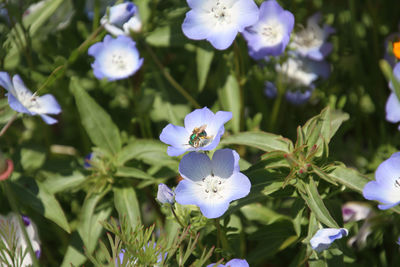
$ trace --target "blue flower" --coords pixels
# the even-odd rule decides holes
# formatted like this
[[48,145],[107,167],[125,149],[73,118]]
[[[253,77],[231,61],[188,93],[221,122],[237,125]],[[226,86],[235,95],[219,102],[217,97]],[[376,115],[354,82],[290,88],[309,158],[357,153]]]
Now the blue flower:
[[240,267],[249,267],[249,265],[246,260],[242,259],[232,259],[224,265],[222,264],[217,265],[219,266],[214,265],[216,264],[214,263],[207,265],[207,267]]
[[397,242],[396,242],[399,246],[400,244],[400,237],[399,235]]
[[123,35],[129,35],[131,31],[136,32],[140,32],[142,27],[141,21],[139,17],[138,10],[137,6],[131,2],[125,2],[111,7],[109,10],[109,14],[103,17],[100,22],[108,32],[116,36]]
[[282,9],[282,7],[274,0],[270,0],[262,3],[260,7],[260,11],[258,20],[254,25],[247,27],[243,34],[244,37],[247,41],[250,56],[257,60],[264,58],[267,56],[277,56],[283,53],[290,39],[290,35],[293,29],[294,23],[294,15],[288,11]]
[[307,23],[307,27],[294,34],[293,40],[290,45],[291,48],[295,50],[295,52],[304,57],[319,61],[324,59],[332,50],[333,46],[331,43],[326,42],[327,38],[336,31],[331,27],[325,24],[322,29],[318,24],[321,19],[321,13],[318,12],[308,19]]
[[161,141],[169,145],[167,152],[169,156],[178,156],[188,151],[194,151],[203,150],[207,151],[215,149],[219,142],[221,137],[224,133],[224,124],[232,118],[232,112],[219,111],[215,114],[205,106],[203,109],[197,109],[187,115],[186,116],[184,121],[185,127],[177,126],[169,124],[164,128],[160,136]]
[[332,228],[325,228],[317,231],[315,235],[311,238],[310,242],[312,249],[317,250],[315,251],[320,252],[330,247],[331,244],[336,240],[348,235],[348,230],[344,228],[338,228],[340,229]]
[[175,198],[178,203],[184,205],[195,205],[199,207],[203,215],[208,218],[216,218],[222,216],[228,208],[230,202],[247,196],[250,191],[251,184],[248,178],[240,172],[239,163],[239,156],[234,150],[228,149],[222,149],[215,152],[211,161],[205,153],[191,152],[183,157],[179,165],[179,172],[184,179],[180,182],[175,190]]
[[299,89],[295,91],[290,91],[290,90],[285,93],[286,100],[294,105],[300,105],[304,104],[308,101],[312,94],[313,88],[311,88],[303,91]]
[[398,152],[393,154],[390,158],[381,163],[378,167],[375,173],[375,177],[376,181],[371,181],[366,184],[363,190],[363,195],[366,199],[371,200],[377,200],[383,204],[378,205],[378,209],[384,210],[388,209],[400,203],[400,152]]
[[162,183],[158,185],[157,199],[159,202],[163,204],[167,203],[172,204],[175,202],[174,199],[175,193],[166,185]]
[[272,99],[276,97],[277,95],[277,89],[274,83],[267,81],[263,84],[265,85],[264,89],[264,93],[267,97]]
[[[400,122],[400,102],[396,94],[395,94],[392,82],[391,83],[390,81],[389,86],[392,91],[387,101],[386,106],[386,120],[393,123],[396,123]],[[400,82],[400,63],[397,63],[394,68],[393,70],[393,74],[396,79]],[[400,131],[400,127],[399,125],[399,129]]]
[[110,81],[124,79],[132,75],[139,70],[143,63],[143,58],[139,58],[139,53],[136,47],[136,43],[128,37],[121,35],[114,39],[110,35],[106,35],[103,41],[94,44],[88,49],[88,54],[96,58],[92,66],[95,77],[99,79],[106,78]]
[[57,122],[57,120],[45,114],[58,114],[61,112],[61,108],[56,100],[53,95],[49,94],[44,95],[39,97],[34,94],[28,89],[27,89],[19,75],[14,75],[12,81],[8,73],[4,72],[0,72],[0,85],[7,90],[8,102],[12,109],[18,112],[27,114],[33,116],[38,115],[48,124],[53,124]]
[[234,40],[238,32],[242,32],[244,28],[251,25],[257,21],[258,15],[258,8],[253,0],[186,0],[191,10],[186,15],[185,19],[182,25],[183,32],[189,39],[198,40],[206,39],[208,41],[217,49],[222,50],[228,48]]

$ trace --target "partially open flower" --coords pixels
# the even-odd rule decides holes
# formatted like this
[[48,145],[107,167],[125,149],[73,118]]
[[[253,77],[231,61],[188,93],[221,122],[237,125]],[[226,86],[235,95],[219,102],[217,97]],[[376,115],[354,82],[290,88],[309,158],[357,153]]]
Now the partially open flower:
[[129,35],[131,31],[136,32],[140,32],[142,27],[141,21],[139,17],[138,10],[137,6],[131,2],[126,2],[113,6],[109,10],[109,14],[104,16],[101,20],[101,23],[108,32],[116,36],[123,35]]
[[320,252],[330,247],[331,244],[336,240],[348,235],[348,230],[344,228],[325,228],[317,231],[310,241],[311,247],[318,252]]
[[157,199],[159,202],[163,204],[167,203],[172,204],[175,202],[174,199],[175,193],[166,185],[162,183],[158,185]]

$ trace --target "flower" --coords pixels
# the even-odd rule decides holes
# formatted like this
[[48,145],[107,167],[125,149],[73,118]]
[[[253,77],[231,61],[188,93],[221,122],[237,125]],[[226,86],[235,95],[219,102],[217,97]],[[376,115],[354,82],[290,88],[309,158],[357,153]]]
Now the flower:
[[277,95],[277,89],[274,83],[267,81],[264,84],[264,93],[268,98],[272,99],[276,97]]
[[247,41],[250,56],[257,60],[269,56],[277,56],[283,53],[290,39],[290,33],[292,32],[294,24],[294,15],[288,11],[282,9],[282,7],[274,0],[270,0],[262,3],[260,7],[260,11],[258,21],[254,24],[246,28],[243,34],[244,37]]
[[174,193],[168,186],[162,183],[158,185],[157,199],[159,202],[163,204],[167,203],[172,204],[175,202],[174,199],[175,194]]
[[381,163],[378,167],[375,173],[375,177],[376,181],[371,181],[367,183],[363,189],[363,195],[366,199],[371,200],[376,200],[384,204],[377,205],[379,209],[384,210],[388,209],[400,203],[400,152],[392,154],[390,158]]
[[[399,55],[395,55],[400,52],[397,47],[399,46],[398,42],[400,39],[400,21],[398,24],[398,31],[391,34],[386,38],[385,37],[384,48],[384,58],[392,67],[396,65],[397,59],[400,59]],[[395,48],[395,46],[396,42],[397,44]]]
[[184,120],[185,127],[177,126],[169,124],[163,129],[160,135],[160,140],[169,145],[167,152],[169,156],[178,156],[188,151],[194,151],[203,150],[207,151],[212,150],[218,145],[221,137],[224,133],[224,124],[232,118],[232,112],[219,111],[215,114],[205,106],[203,109],[197,109],[187,115]]
[[313,87],[303,91],[299,89],[294,91],[290,91],[290,90],[285,93],[286,100],[294,105],[301,105],[307,102],[311,96],[314,88]]
[[307,23],[307,27],[294,34],[290,47],[295,50],[295,52],[304,57],[319,61],[324,59],[332,50],[333,46],[331,43],[326,42],[326,40],[335,30],[331,27],[325,24],[322,29],[318,24],[321,19],[321,13],[318,12],[308,19]]
[[320,252],[330,247],[331,244],[336,240],[348,235],[348,230],[344,228],[338,228],[340,229],[332,228],[325,228],[317,231],[315,235],[311,238],[310,242],[312,249],[317,250],[315,251]]
[[234,150],[228,149],[223,149],[215,151],[212,160],[204,153],[192,152],[183,157],[179,165],[179,172],[184,179],[182,179],[175,190],[175,198],[178,203],[183,205],[187,205],[191,204],[199,207],[203,215],[208,218],[216,218],[222,216],[228,208],[231,201],[247,196],[250,191],[251,184],[248,178],[240,172],[239,163],[239,156]]
[[102,18],[100,22],[108,32],[116,36],[123,35],[129,35],[131,31],[136,32],[140,32],[142,27],[141,21],[139,17],[138,10],[137,6],[131,2],[125,2],[111,7],[109,10],[109,14],[107,14]]
[[253,0],[204,0],[200,1],[196,0],[186,0],[191,10],[187,12],[182,27],[183,32],[189,39],[198,40],[207,39],[216,49],[223,50],[229,47],[234,40],[238,32],[242,32],[244,28],[251,25],[257,21],[258,15],[258,8]]
[[400,237],[399,235],[397,242],[396,242],[399,246],[400,244]]
[[41,96],[37,96],[35,92],[34,94],[28,89],[27,89],[19,75],[14,75],[12,81],[8,73],[4,72],[0,72],[0,85],[7,90],[8,102],[11,108],[16,111],[21,113],[25,113],[32,116],[38,115],[48,124],[53,124],[57,122],[57,120],[45,114],[58,114],[61,112],[61,108],[56,100],[52,94],[48,94]]
[[[0,215],[0,229],[2,229],[0,232],[0,238],[6,247],[1,249],[0,248],[0,253],[4,255],[7,261],[6,263],[15,263],[16,266],[31,266],[33,262],[32,258],[28,250],[28,245],[24,238],[22,230],[18,221],[17,214],[11,213],[6,216]],[[31,244],[37,258],[39,258],[41,254],[40,245],[40,241],[38,237],[38,232],[35,224],[27,217],[23,215],[23,221]],[[15,249],[21,250],[22,256],[26,252],[25,256],[12,259],[9,258],[8,253],[1,250],[5,249],[9,250],[10,248],[6,240],[10,240],[10,235],[15,242]],[[0,259],[0,264],[4,263]]]
[[222,264],[217,265],[219,266],[214,265],[216,264],[214,263],[207,265],[207,267],[215,267],[213,266],[220,267],[249,267],[249,265],[246,260],[242,259],[232,259],[224,265]]
[[355,202],[351,201],[353,202],[348,202],[342,206],[342,212],[343,220],[344,222],[355,221],[363,220],[369,217],[372,212],[372,211],[371,207],[367,204],[360,202]]
[[[397,123],[400,122],[400,102],[395,92],[394,93],[394,88],[392,82],[391,83],[390,81],[389,86],[392,91],[386,103],[386,108],[385,106],[386,112],[386,120],[393,123]],[[394,68],[393,70],[393,74],[396,79],[400,82],[400,63],[397,63]],[[399,129],[400,131],[400,127],[399,125]]]
[[98,79],[106,78],[110,81],[124,79],[132,75],[139,70],[143,63],[143,58],[139,58],[139,53],[136,47],[136,43],[128,37],[121,35],[114,39],[110,35],[106,35],[103,41],[94,44],[88,49],[88,54],[96,58],[92,66],[95,77]]

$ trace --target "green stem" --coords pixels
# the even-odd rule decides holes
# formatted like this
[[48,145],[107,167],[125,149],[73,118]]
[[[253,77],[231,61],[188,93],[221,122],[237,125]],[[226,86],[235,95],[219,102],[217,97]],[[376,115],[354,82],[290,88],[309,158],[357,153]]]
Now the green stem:
[[222,245],[222,247],[225,251],[229,251],[230,249],[230,248],[226,235],[224,231],[222,231],[220,223],[218,218],[216,218],[215,220],[214,218],[214,223],[217,229],[217,245],[219,246],[220,241]]
[[[46,80],[39,88],[36,92],[36,93],[45,88],[50,82],[52,77],[61,70],[65,68],[66,68],[66,64],[58,66],[56,69],[53,70],[53,71],[48,77]],[[54,80],[55,80],[59,77],[55,77]]]
[[171,206],[171,210],[175,218],[181,227],[184,229],[185,227],[178,217],[177,216],[177,215],[172,205]]
[[274,103],[270,119],[269,124],[269,129],[272,133],[275,129],[278,117],[280,110],[281,105],[284,94],[282,86],[282,79],[281,75],[279,75],[277,85],[277,97]]
[[239,47],[236,40],[235,39],[234,43],[235,67],[236,77],[239,87],[240,93],[240,129],[244,129],[244,96],[243,83],[241,77],[242,77],[241,72],[242,74],[241,67],[241,62],[243,62]]
[[26,229],[25,225],[20,214],[14,194],[10,185],[9,186],[9,181],[5,180],[2,184],[3,184],[3,191],[4,191],[6,195],[12,210],[16,215],[18,220],[18,222],[23,234],[23,238],[24,238],[28,247],[28,251],[32,259],[33,265],[33,267],[39,267],[35,252],[34,251],[28,235]]
[[184,98],[191,103],[193,107],[197,108],[201,108],[201,107],[193,97],[175,80],[164,67],[157,57],[153,50],[151,48],[148,44],[144,42],[144,45],[146,49],[155,63],[161,71],[164,76],[167,80]]

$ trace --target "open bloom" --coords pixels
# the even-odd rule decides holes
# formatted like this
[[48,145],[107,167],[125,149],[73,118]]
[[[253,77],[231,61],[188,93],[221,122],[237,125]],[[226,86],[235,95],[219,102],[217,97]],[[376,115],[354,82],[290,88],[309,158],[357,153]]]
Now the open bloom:
[[219,264],[218,266],[213,263],[206,266],[208,267],[241,267],[249,267],[249,265],[247,261],[243,259],[232,259],[224,265],[223,264]]
[[169,156],[179,156],[187,151],[202,150],[208,151],[214,149],[218,144],[222,135],[224,134],[224,124],[232,118],[232,112],[219,111],[215,114],[205,106],[203,109],[197,109],[187,115],[186,116],[184,121],[185,127],[177,126],[169,124],[165,127],[160,135],[160,140],[169,145],[167,152]]
[[363,190],[363,195],[366,199],[371,200],[377,200],[383,204],[378,205],[378,209],[384,210],[388,209],[400,203],[400,152],[398,152],[393,154],[390,158],[381,163],[378,167],[375,173],[375,177],[376,181],[371,181],[366,184]]
[[166,185],[162,183],[158,185],[157,199],[159,202],[163,204],[167,203],[172,204],[174,203],[174,199],[175,193]]
[[[394,91],[393,85],[390,81],[389,86],[392,91],[386,103],[386,120],[393,123],[397,123],[400,122],[400,101],[395,92]],[[393,74],[396,80],[400,82],[400,63],[397,63],[394,68],[393,70]],[[399,125],[399,129],[400,131],[400,127]]]
[[[0,227],[3,231],[0,231],[0,238],[6,246],[6,248],[0,248],[0,253],[2,253],[7,261],[8,262],[3,263],[0,258],[0,266],[7,266],[3,264],[11,264],[17,266],[32,266],[33,260],[28,250],[28,245],[24,238],[22,230],[18,222],[18,218],[15,213],[11,213],[6,216],[0,216]],[[38,237],[38,232],[35,224],[26,216],[22,216],[25,227],[31,244],[37,258],[39,258],[41,254],[40,245],[40,241]],[[15,255],[18,256],[10,260],[8,253],[1,250],[6,249],[8,250],[13,248],[8,247],[7,239],[9,242],[10,238],[15,242],[16,248],[20,251]],[[26,256],[20,257],[20,252]]]
[[333,28],[325,24],[322,28],[318,25],[321,18],[321,13],[317,13],[308,19],[307,23],[307,27],[294,34],[293,40],[290,45],[293,50],[301,56],[309,58],[318,61],[322,60],[332,51],[333,45],[326,41],[329,36],[336,31]]
[[106,35],[103,41],[94,44],[89,48],[88,53],[91,56],[95,57],[95,61],[91,65],[93,69],[95,77],[99,79],[106,78],[110,81],[124,79],[132,75],[139,70],[143,63],[143,58],[139,58],[139,53],[136,47],[136,43],[128,37],[121,35],[114,39],[110,35]]
[[348,230],[344,228],[338,228],[340,229],[332,228],[325,228],[317,231],[315,235],[311,238],[310,242],[312,249],[317,250],[315,251],[320,252],[330,247],[331,244],[336,240],[348,235]]
[[245,197],[250,191],[251,184],[248,178],[240,172],[239,163],[239,156],[234,150],[228,149],[222,149],[215,152],[211,161],[205,153],[191,152],[183,157],[179,165],[179,172],[184,179],[182,179],[175,190],[176,197],[175,198],[178,203],[184,205],[195,205],[199,207],[203,215],[208,218],[216,218],[222,216],[228,208],[231,201]]
[[8,91],[7,95],[9,104],[12,109],[18,112],[27,114],[33,116],[38,115],[48,124],[53,124],[57,122],[57,120],[47,115],[48,114],[58,114],[61,112],[61,108],[56,100],[53,95],[47,94],[42,96],[38,96],[27,89],[19,75],[14,75],[12,81],[8,73],[4,72],[0,72],[0,85]]
[[283,53],[290,39],[290,35],[293,29],[294,23],[294,15],[288,11],[282,9],[282,7],[274,0],[270,0],[262,3],[260,7],[260,11],[258,21],[251,26],[246,28],[243,34],[244,37],[247,41],[250,56],[257,60],[270,56],[277,56]]
[[141,32],[142,24],[138,12],[138,8],[134,3],[130,2],[125,2],[111,7],[109,10],[109,14],[107,14],[101,19],[101,23],[108,32],[116,36],[123,35],[129,35],[131,31],[136,32]]
[[200,1],[196,0],[187,0],[188,4],[191,9],[186,15],[185,19],[182,25],[183,32],[189,39],[200,40],[205,39],[211,43],[216,49],[222,50],[228,48],[234,40],[238,32],[242,32],[244,28],[251,25],[257,21],[258,15],[258,8],[253,0],[204,0]]

